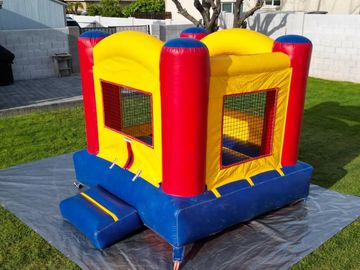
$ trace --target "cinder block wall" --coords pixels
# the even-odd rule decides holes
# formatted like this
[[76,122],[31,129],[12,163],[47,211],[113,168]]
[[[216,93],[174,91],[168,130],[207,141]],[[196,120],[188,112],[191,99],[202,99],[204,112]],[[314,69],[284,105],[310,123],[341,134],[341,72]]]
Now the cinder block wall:
[[80,68],[78,50],[78,39],[80,35],[80,30],[78,27],[74,26],[72,27],[68,27],[69,34],[68,38],[69,44],[69,51],[72,57],[72,68],[73,73],[78,73],[80,72]]
[[305,15],[303,35],[311,39],[314,45],[312,62],[310,70],[311,76],[328,79],[343,81],[360,82],[360,15],[333,15],[329,16],[313,15]]
[[159,37],[163,42],[167,41],[171,39],[177,38],[179,37],[181,32],[185,29],[192,26],[191,24],[181,24],[177,25],[159,25]]
[[21,30],[4,30],[0,31],[0,44],[15,54],[14,64],[12,65],[15,80],[23,80],[40,78],[56,76],[52,56],[57,53],[69,53],[68,36],[68,28],[53,28],[51,29]]
[[313,43],[313,51],[310,69],[310,76],[326,79],[343,81],[360,82],[360,15],[321,15],[298,13],[261,13],[252,17],[248,22],[251,29],[261,32],[275,39],[279,36],[287,34],[299,34],[308,37]]

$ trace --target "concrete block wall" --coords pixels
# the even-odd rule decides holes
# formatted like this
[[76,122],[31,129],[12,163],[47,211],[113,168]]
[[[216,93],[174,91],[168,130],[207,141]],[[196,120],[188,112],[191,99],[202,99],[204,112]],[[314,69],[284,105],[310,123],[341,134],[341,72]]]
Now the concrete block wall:
[[343,81],[360,82],[360,16],[356,15],[330,15],[326,16],[316,15],[305,15],[303,35],[312,40],[314,46],[313,51],[312,63],[310,69],[310,75],[315,77],[327,79]]
[[72,27],[68,27],[69,35],[68,34],[69,47],[69,51],[72,56],[72,68],[73,73],[79,73],[80,71],[80,67],[78,49],[78,39],[80,35],[80,30],[78,27],[74,26]]
[[165,42],[166,41],[174,38],[178,38],[179,37],[181,32],[185,29],[192,26],[193,25],[187,24],[180,24],[178,25],[160,25],[160,39]]
[[249,20],[249,27],[254,30],[261,32],[275,39],[281,35],[290,34],[299,34],[307,37],[313,42],[313,51],[310,69],[310,76],[332,80],[356,82],[360,83],[360,16],[356,15],[321,15],[298,13],[258,13]]
[[68,36],[68,28],[54,28],[52,29],[20,30],[4,30],[0,31],[0,44],[15,54],[15,59],[12,67],[15,80],[24,80],[56,76],[52,56],[57,53],[69,53]]
[[[291,34],[295,34],[307,36],[313,43],[314,47],[310,72],[310,76],[326,79],[343,81],[360,82],[360,16],[356,15],[336,15],[328,14],[324,15],[306,14],[302,12],[276,12],[262,11],[249,18],[248,23],[248,27],[253,30],[263,33],[275,39],[282,35]],[[96,16],[92,17],[88,16],[73,16],[75,20],[79,21],[83,25],[96,22],[100,25],[106,26],[125,25],[150,25],[151,34],[159,38],[164,41],[178,37],[180,32],[185,28],[192,25],[169,20],[146,20],[131,18],[107,18]],[[233,15],[229,13],[222,13],[219,20],[221,28],[232,28]]]
[[131,18],[104,17],[100,16],[84,16],[69,14],[66,15],[76,20],[79,23],[80,27],[95,27],[93,26],[100,27],[123,26],[148,25],[166,23],[167,20],[142,19],[129,17]]

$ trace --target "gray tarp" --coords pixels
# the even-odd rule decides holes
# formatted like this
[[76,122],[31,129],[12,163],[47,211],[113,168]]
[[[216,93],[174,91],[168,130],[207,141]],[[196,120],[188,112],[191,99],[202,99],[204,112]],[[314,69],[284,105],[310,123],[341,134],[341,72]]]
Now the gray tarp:
[[[341,194],[312,185],[309,198],[305,203],[301,203],[270,213],[255,220],[232,228],[222,233],[202,241],[198,242],[187,248],[187,255],[182,269],[286,269],[311,252],[350,223],[360,216],[360,198]],[[0,203],[33,229],[64,254],[84,269],[172,269],[171,250],[169,245],[151,231],[146,229],[122,241],[103,251],[98,251],[91,246],[90,242],[70,225],[63,221],[59,212],[58,205],[61,200],[78,192],[72,184],[75,179],[72,163],[72,154],[43,160],[7,169],[0,171]]]

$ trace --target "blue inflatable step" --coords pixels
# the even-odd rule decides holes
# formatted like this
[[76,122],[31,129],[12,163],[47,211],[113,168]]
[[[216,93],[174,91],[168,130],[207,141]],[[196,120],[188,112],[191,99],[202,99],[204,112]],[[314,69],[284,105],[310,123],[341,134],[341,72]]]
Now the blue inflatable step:
[[60,209],[63,217],[77,228],[91,240],[95,247],[102,249],[117,242],[128,235],[137,230],[142,226],[142,222],[138,214],[136,209],[127,204],[100,187],[94,187],[86,191],[64,200],[60,204]]

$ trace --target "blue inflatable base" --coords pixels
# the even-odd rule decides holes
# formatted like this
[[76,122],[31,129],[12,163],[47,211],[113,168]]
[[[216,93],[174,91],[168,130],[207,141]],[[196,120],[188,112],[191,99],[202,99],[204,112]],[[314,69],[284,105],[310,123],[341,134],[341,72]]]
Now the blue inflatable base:
[[[117,242],[142,227],[142,222],[135,209],[130,206],[101,188],[102,187],[94,187],[87,190],[87,191],[64,200],[60,204],[60,210],[63,217],[81,231],[85,235],[88,237],[96,248],[101,249],[105,248]],[[113,216],[109,215],[88,199],[89,198],[108,210],[113,214]]]
[[308,196],[310,180],[313,170],[311,166],[300,161],[296,165],[282,168],[285,175],[281,177],[276,170],[259,174],[253,177],[254,187],[250,186],[247,181],[241,180],[219,187],[218,191],[221,195],[218,199],[210,190],[198,196],[187,198],[171,196],[164,193],[160,187],[155,187],[140,177],[133,181],[134,174],[117,166],[111,167],[111,163],[85,151],[81,151],[74,154],[74,162],[77,180],[91,187],[100,186],[136,209],[143,223],[163,238],[174,247],[174,260],[181,260],[183,256],[183,246],[223,230],[233,225],[253,219],[257,216],[305,198]]

